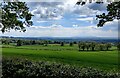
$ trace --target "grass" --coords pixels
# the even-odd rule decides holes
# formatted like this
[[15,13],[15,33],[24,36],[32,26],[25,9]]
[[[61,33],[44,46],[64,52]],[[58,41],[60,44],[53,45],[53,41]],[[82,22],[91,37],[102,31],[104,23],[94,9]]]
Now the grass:
[[54,45],[44,46],[36,45],[22,46],[18,47],[12,46],[8,45],[10,46],[3,45],[2,51],[3,57],[10,58],[16,58],[29,59],[33,61],[38,61],[42,60],[46,61],[62,63],[72,65],[86,67],[92,67],[108,71],[113,70],[115,70],[115,72],[118,68],[118,55],[117,51],[115,47],[113,47],[111,51],[93,51],[95,52],[89,51],[80,51],[79,53],[77,45],[72,46],[74,47],[67,46],[69,45],[62,46],[58,45]]

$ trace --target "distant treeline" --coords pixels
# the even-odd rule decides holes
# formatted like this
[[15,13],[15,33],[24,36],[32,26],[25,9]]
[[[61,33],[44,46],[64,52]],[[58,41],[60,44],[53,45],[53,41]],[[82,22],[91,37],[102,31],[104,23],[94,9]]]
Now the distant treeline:
[[89,50],[93,51],[98,50],[103,51],[107,51],[111,48],[113,44],[111,43],[103,43],[89,42],[80,42],[78,43],[79,49],[79,51],[84,50],[82,51],[87,50],[88,51]]
[[61,41],[47,40],[33,40],[19,39],[6,38],[2,38],[1,40],[1,44],[14,44],[15,46],[30,45],[39,45],[48,46],[50,44],[59,44],[60,46],[64,46],[66,44],[70,44],[68,45],[72,47],[73,45],[74,47],[74,44],[78,45],[79,51],[86,51],[84,50],[88,51],[90,50],[93,51],[98,50],[102,51],[111,50],[109,49],[113,46],[115,46],[119,49],[117,50],[120,50],[120,42],[113,43],[107,42],[102,42],[88,41],[78,41],[80,42],[76,41],[70,42]]
[[1,39],[10,39],[14,40],[18,39],[23,40],[41,40],[45,41],[43,40],[52,41],[63,42],[67,43],[72,42],[76,41],[74,42],[85,41],[89,41],[102,42],[108,42],[113,43],[120,42],[120,39],[116,38],[110,38],[96,37],[84,37],[86,38],[82,37],[59,37],[61,38],[57,37],[12,37],[4,36],[0,36]]

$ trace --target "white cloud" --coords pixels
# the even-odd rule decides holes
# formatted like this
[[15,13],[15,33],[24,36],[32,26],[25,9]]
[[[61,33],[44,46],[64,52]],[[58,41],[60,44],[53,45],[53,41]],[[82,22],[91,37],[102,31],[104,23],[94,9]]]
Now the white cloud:
[[98,10],[95,10],[91,9],[86,5],[82,6],[75,6],[73,9],[73,13],[80,15],[82,15],[86,16],[84,15],[89,16],[96,16],[94,15],[102,13]]
[[[32,5],[32,3],[27,3],[30,4],[31,4],[31,7],[37,7],[32,10],[32,14],[34,14],[36,19],[39,20],[59,20],[63,18],[64,18],[64,14],[67,14],[65,13],[69,14],[69,16],[76,14],[79,16],[87,16],[85,17],[92,16],[96,16],[96,14],[100,14],[103,12],[100,10],[106,9],[106,5],[108,4],[100,4],[102,6],[98,6],[99,4],[93,3],[89,4],[85,4],[84,6],[79,5],[75,5],[78,0],[63,0],[65,1],[58,2],[54,1],[56,2],[45,2],[33,3],[33,6]],[[97,8],[99,9],[94,9]]]
[[98,4],[95,2],[91,3],[86,5],[90,8],[90,9],[102,11],[105,11],[107,8],[108,3],[107,2],[101,3],[103,4]]
[[51,21],[47,21],[39,20],[35,22],[42,23],[49,22]]
[[76,20],[88,22],[92,24],[96,24],[97,22],[96,17],[78,17],[80,18],[76,18]]
[[118,25],[119,21],[115,19],[115,20],[108,22],[106,22],[104,26],[104,30],[107,30],[118,31],[118,27],[119,29]]
[[[75,3],[78,1],[76,0],[63,0],[65,1],[58,3],[60,2],[54,3],[51,2],[47,3],[37,3],[37,2],[32,4],[31,2],[30,7],[31,8],[32,8],[32,11],[31,11],[35,16],[33,20],[34,21],[36,21],[38,23],[43,23],[52,22],[50,21],[54,22],[54,20],[61,23],[63,21],[58,21],[63,18],[65,23],[67,20],[69,21],[69,19],[67,19],[68,18],[63,15],[65,14],[69,14],[67,15],[70,19],[69,15],[70,16],[72,15],[75,20],[86,21],[87,21],[91,23],[95,22],[95,18],[94,18],[96,14],[100,14],[105,8],[106,5],[103,5],[99,6],[95,4],[87,4],[83,6],[75,6]],[[0,35],[17,36],[23,36],[40,37],[76,37],[93,36],[99,36],[104,37],[102,36],[109,37],[116,37],[118,36],[117,25],[117,21],[113,20],[115,21],[106,23],[104,27],[99,27],[99,28],[96,26],[86,26],[84,27],[79,25],[75,23],[73,24],[75,25],[70,25],[73,27],[65,27],[65,24],[63,26],[61,25],[53,24],[49,26],[41,25],[43,26],[33,26],[25,28],[28,30],[25,33],[16,31],[7,32],[4,34],[0,33]],[[74,16],[76,15],[77,17]],[[33,9],[32,7],[34,7]],[[76,21],[72,21],[74,22]],[[80,23],[82,23],[81,21]]]
[[93,19],[93,17],[88,17],[86,18],[79,18],[76,20],[87,21],[92,21]]
[[35,15],[36,18],[40,20],[57,20],[62,19],[63,12],[63,8],[59,6],[63,4],[62,3],[58,3],[52,2],[54,3],[50,3],[46,2],[48,3],[43,2],[43,5],[41,2],[37,7],[36,5],[37,8],[33,10],[32,9],[32,14]]
[[79,27],[80,26],[76,24],[72,26],[74,27],[75,28]]
[[[78,0],[65,0],[62,2],[42,2],[40,3],[39,1],[39,5],[37,4],[36,3],[36,8],[32,10],[32,13],[37,17],[40,19],[45,19],[43,20],[49,19],[58,20],[63,18],[61,17],[63,17],[65,13],[70,13],[71,14],[72,12],[72,16],[74,14],[88,16],[96,16],[94,15],[102,13],[99,11],[100,10],[94,9],[91,7],[89,7],[93,5],[92,4],[90,5],[87,4],[83,6],[79,5],[80,6],[76,5],[75,5]],[[35,5],[34,2],[33,5]]]
[[94,37],[92,36],[97,37],[116,37],[118,36],[118,32],[116,31],[108,30],[104,31],[103,28],[98,28],[95,26],[89,26],[83,27],[75,25],[72,26],[78,26],[76,27],[65,27],[61,25],[58,25],[54,24],[50,26],[35,26],[27,27],[27,31],[25,33],[16,31],[7,32],[4,34],[0,33],[0,35],[4,35],[5,37],[5,35],[10,36],[21,36],[36,37],[85,37],[90,36]]
[[94,17],[88,17],[86,18],[79,18],[76,20],[82,21],[86,21],[92,23],[93,23],[94,19]]

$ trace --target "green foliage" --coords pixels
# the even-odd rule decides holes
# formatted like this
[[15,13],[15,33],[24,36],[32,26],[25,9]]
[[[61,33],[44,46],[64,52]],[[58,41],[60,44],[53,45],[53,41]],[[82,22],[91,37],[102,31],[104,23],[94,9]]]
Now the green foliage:
[[112,46],[112,44],[111,43],[107,43],[106,45],[105,43],[106,50],[109,50]]
[[103,51],[105,47],[105,45],[103,44],[99,44],[99,47],[100,51]]
[[118,2],[113,2],[109,4],[108,4],[107,8],[108,14],[102,13],[104,14],[98,15],[96,15],[97,19],[99,19],[99,23],[97,25],[98,27],[102,27],[106,22],[113,21],[115,19],[119,20],[120,18],[120,7],[119,9],[120,5],[120,1],[116,1]]
[[90,43],[86,43],[86,47],[87,51],[88,51],[90,47]]
[[89,50],[93,51],[97,50],[102,51],[108,51],[111,47],[112,49],[112,47],[111,43],[104,43],[90,42],[79,42],[78,44],[79,50],[80,52],[82,48],[83,52],[85,50],[89,51]]
[[85,45],[86,46],[85,42],[79,42],[78,47],[79,45],[79,52],[81,48],[84,52],[85,49]]
[[44,46],[48,46],[48,41],[44,41]]
[[95,49],[96,43],[95,42],[91,42],[90,45],[92,51],[96,50]]
[[36,41],[34,40],[30,42],[32,43],[30,44],[35,45],[36,43]]
[[11,29],[23,31],[23,32],[27,30],[25,29],[24,25],[29,26],[31,26],[33,24],[31,20],[31,19],[33,15],[30,13],[29,8],[28,8],[26,3],[24,2],[10,2],[4,1],[6,2],[2,2],[0,6],[2,10],[2,16],[1,14],[2,19],[0,19],[1,22],[3,26],[1,30],[3,33],[7,31],[10,31]]
[[11,42],[9,40],[5,39],[1,39],[1,43],[4,44],[9,44]]
[[[81,0],[80,0],[75,4],[77,5],[81,5],[81,6],[86,4],[86,2]],[[99,2],[99,0],[95,2],[98,4],[104,3],[100,0]],[[93,0],[89,0],[89,3],[93,2],[91,1]]]
[[100,70],[89,67],[80,68],[73,66],[66,65],[57,63],[53,62],[55,63],[43,62],[45,61],[36,62],[32,62],[28,60],[12,59],[3,59],[2,64],[3,69],[2,70],[2,74],[3,74],[2,78],[34,78],[32,77],[37,78],[42,78],[40,77],[45,78],[67,78],[65,77],[72,78],[118,78],[118,73],[107,72],[107,73]]
[[79,1],[75,4],[78,5],[85,5],[86,2],[82,1]]
[[61,46],[64,46],[64,42],[61,42]]
[[70,46],[73,46],[73,42],[70,42]]
[[22,41],[20,40],[17,41],[17,46],[22,46]]

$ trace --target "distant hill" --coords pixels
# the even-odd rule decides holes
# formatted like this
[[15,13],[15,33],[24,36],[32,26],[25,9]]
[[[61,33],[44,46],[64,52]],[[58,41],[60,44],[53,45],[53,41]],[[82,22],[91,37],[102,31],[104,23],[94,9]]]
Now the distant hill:
[[4,36],[0,36],[0,38],[10,38],[21,39],[34,40],[47,40],[58,41],[71,42],[77,41],[75,42],[82,41],[90,41],[103,42],[116,42],[120,41],[119,39],[118,41],[118,38],[102,37],[12,37]]

